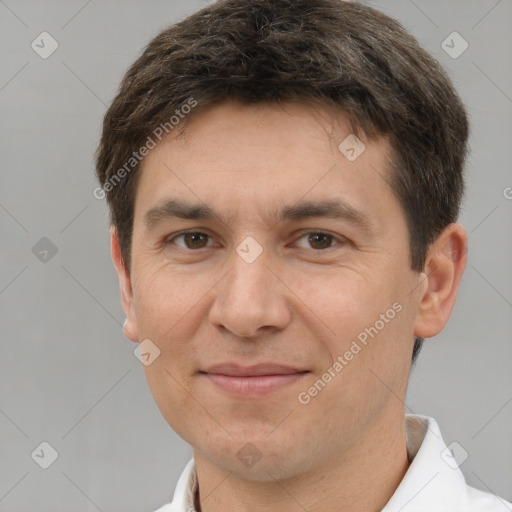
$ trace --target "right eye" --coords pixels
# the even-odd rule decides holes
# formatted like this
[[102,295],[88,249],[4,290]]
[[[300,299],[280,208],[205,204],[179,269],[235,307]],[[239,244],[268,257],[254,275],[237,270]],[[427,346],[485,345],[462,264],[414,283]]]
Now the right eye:
[[[180,247],[186,250],[192,250],[203,249],[212,245],[205,245],[205,242],[210,238],[208,234],[202,232],[192,231],[178,234],[167,240],[167,244],[171,243],[175,243]],[[174,242],[179,239],[183,239],[184,245]]]

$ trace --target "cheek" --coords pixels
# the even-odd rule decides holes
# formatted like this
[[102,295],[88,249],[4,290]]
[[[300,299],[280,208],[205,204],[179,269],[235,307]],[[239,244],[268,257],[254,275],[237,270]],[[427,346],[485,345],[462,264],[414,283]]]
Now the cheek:
[[308,317],[319,326],[323,327],[333,351],[342,350],[367,327],[379,319],[379,315],[392,307],[398,296],[389,283],[385,283],[382,278],[383,272],[365,272],[351,268],[337,268],[327,274],[317,276],[309,275],[306,280],[303,274],[295,276],[289,281],[294,283],[293,290],[302,302],[297,304]]
[[312,320],[311,329],[329,353],[330,359],[325,368],[320,369],[320,373],[325,372],[336,375],[328,385],[331,390],[338,389],[334,394],[326,393],[325,399],[344,402],[343,410],[358,409],[358,402],[380,400],[382,393],[387,393],[385,386],[379,379],[389,384],[392,389],[400,385],[402,377],[408,366],[408,347],[410,340],[410,312],[400,292],[400,281],[386,278],[392,274],[381,271],[374,273],[371,277],[342,269],[338,275],[322,282],[306,288],[304,282],[300,284],[303,288],[300,293],[308,299],[302,311]]
[[167,265],[163,265],[155,270],[151,269],[148,265],[141,268],[134,285],[134,300],[140,336],[148,337],[165,349],[170,345],[179,345],[175,338],[180,337],[186,337],[185,332],[188,326],[193,326],[191,321],[202,307],[202,298],[212,286],[207,279],[199,279],[190,274],[184,275]]
[[185,391],[190,386],[181,376],[176,374],[176,370],[169,366],[168,362],[162,355],[149,366],[144,366],[144,371],[147,382],[154,401],[163,417],[174,431],[184,439],[188,441],[189,429],[189,425],[187,421],[187,414],[182,413],[186,410],[190,413],[190,409],[194,407],[190,394]]
[[[389,404],[393,407],[400,406],[401,402],[396,398],[402,396],[402,392],[407,381],[409,363],[402,343],[405,323],[400,317],[404,310],[396,314],[394,309],[384,308],[382,312],[391,311],[387,323],[381,324],[378,307],[369,316],[364,308],[352,311],[357,317],[357,321],[350,315],[337,317],[339,330],[346,326],[346,335],[342,335],[338,341],[328,346],[332,361],[303,388],[303,399],[309,399],[309,405],[303,406],[308,416],[322,418],[323,428],[341,443],[356,439],[362,428],[372,422]],[[368,321],[364,321],[365,315]]]

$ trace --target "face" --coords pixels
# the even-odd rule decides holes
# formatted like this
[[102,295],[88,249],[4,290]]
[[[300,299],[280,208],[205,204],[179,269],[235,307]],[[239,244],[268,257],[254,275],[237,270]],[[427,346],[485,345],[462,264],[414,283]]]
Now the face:
[[359,135],[366,148],[358,156],[350,139],[339,150],[340,145],[352,132],[342,112],[334,122],[326,112],[298,104],[245,106],[237,103],[225,103],[206,109],[190,120],[182,137],[171,135],[149,153],[143,163],[135,199],[131,274],[121,271],[124,308],[128,319],[127,332],[134,341],[149,340],[161,353],[143,369],[154,399],[169,425],[204,457],[217,466],[254,479],[269,479],[268,472],[283,477],[309,471],[349,455],[367,433],[404,413],[399,396],[404,398],[415,334],[419,335],[420,303],[427,289],[425,275],[410,271],[408,233],[402,208],[386,180],[391,152],[386,139],[369,140]]

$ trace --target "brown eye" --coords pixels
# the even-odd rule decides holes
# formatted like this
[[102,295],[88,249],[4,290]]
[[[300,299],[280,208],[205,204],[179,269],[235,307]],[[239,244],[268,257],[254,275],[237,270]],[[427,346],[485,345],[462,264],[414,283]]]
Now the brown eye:
[[315,234],[310,234],[308,238],[309,243],[311,244],[313,248],[320,249],[325,249],[331,246],[333,239],[334,238],[330,235],[322,233],[317,233]]
[[311,232],[303,235],[299,240],[307,238],[306,246],[299,244],[298,245],[304,248],[308,249],[312,248],[316,250],[323,250],[331,248],[333,245],[333,241],[342,241],[331,235],[327,233],[319,232]]
[[207,234],[199,232],[190,232],[188,233],[183,233],[174,237],[171,241],[175,241],[179,239],[183,238],[184,242],[184,245],[177,243],[175,244],[181,247],[187,249],[200,249],[208,246],[207,244],[209,237]]

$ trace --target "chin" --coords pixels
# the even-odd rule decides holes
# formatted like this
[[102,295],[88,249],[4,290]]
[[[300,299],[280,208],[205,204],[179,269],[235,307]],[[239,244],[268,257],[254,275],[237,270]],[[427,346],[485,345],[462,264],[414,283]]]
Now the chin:
[[225,437],[221,440],[211,440],[211,446],[202,446],[198,451],[201,456],[207,458],[209,462],[225,472],[247,480],[260,481],[267,481],[280,480],[294,477],[300,472],[307,472],[310,468],[312,456],[297,451],[297,437],[288,436],[277,436],[273,439],[265,434],[258,439],[254,436],[234,437]]

